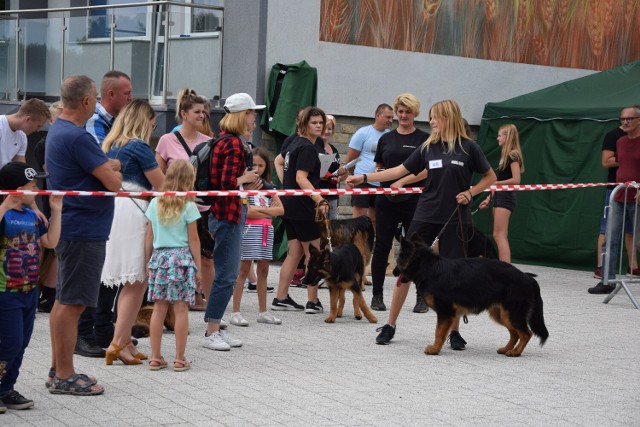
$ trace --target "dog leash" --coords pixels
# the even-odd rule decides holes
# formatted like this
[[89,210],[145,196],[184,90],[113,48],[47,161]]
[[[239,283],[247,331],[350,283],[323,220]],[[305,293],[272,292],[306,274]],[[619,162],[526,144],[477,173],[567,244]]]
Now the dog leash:
[[431,245],[431,249],[432,248],[438,243],[440,238],[444,232],[446,228],[452,219],[456,212],[459,212],[460,206],[461,205],[457,205],[456,207],[449,217],[436,237]]
[[[330,252],[332,252],[331,231],[330,222],[327,216],[318,209],[316,209],[316,222],[321,222],[324,224],[326,232],[328,244]],[[326,200],[324,200],[318,204],[317,208],[323,204],[327,204],[330,210],[331,207]]]

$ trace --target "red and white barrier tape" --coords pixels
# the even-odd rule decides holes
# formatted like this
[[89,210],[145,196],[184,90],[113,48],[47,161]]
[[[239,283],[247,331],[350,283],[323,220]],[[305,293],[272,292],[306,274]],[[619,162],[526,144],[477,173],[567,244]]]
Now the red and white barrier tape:
[[[413,187],[409,188],[368,188],[334,189],[294,190],[289,189],[277,190],[250,190],[210,191],[166,192],[153,191],[133,192],[121,191],[117,192],[99,191],[77,191],[43,190],[32,191],[20,190],[0,190],[0,195],[54,195],[79,196],[138,197],[179,196],[195,197],[210,196],[224,197],[229,196],[238,196],[243,197],[259,195],[278,196],[343,195],[363,195],[382,194],[387,195],[410,194],[418,194],[422,192],[422,187]],[[624,184],[630,187],[638,188],[638,184],[634,182],[627,183],[585,183],[551,184],[495,185],[484,191],[523,191],[556,190],[599,187]]]

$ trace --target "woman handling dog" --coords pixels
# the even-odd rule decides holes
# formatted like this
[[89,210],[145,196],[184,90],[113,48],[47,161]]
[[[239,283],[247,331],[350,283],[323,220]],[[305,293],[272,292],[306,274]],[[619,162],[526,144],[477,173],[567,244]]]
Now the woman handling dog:
[[[305,307],[296,303],[288,294],[289,285],[300,260],[304,257],[308,262],[309,256],[309,245],[320,248],[320,230],[318,225],[315,221],[316,209],[327,216],[329,204],[325,199],[318,195],[307,196],[285,196],[281,198],[284,209],[283,220],[288,241],[288,252],[280,270],[279,283],[276,296],[273,301],[271,309],[276,311],[297,310],[304,309],[307,314],[323,313],[323,308],[317,296],[317,286],[308,286],[308,301]],[[283,152],[284,165],[283,188],[288,189],[307,189],[311,190],[319,187],[320,179],[320,162],[317,149],[313,143],[323,134],[326,122],[326,115],[322,110],[316,107],[307,107],[301,112],[298,127],[298,135]]]
[[[395,181],[409,174],[418,175],[426,169],[427,173],[423,192],[420,196],[407,236],[417,233],[426,242],[432,242],[439,236],[439,254],[449,258],[463,258],[466,254],[467,230],[471,221],[469,205],[473,197],[482,192],[495,182],[496,176],[479,146],[469,138],[465,130],[459,106],[454,100],[444,100],[433,105],[428,113],[432,134],[403,164],[381,172],[349,177],[346,184],[353,186],[369,181]],[[403,282],[400,277],[393,291],[389,317],[387,324],[377,330],[380,332],[375,341],[379,344],[388,344],[395,334],[397,318],[408,294],[410,282]],[[450,336],[450,342],[453,349],[463,350],[466,343],[458,332],[459,319],[455,320]],[[483,175],[481,179],[475,186],[470,187],[473,172]]]
[[[500,126],[498,133],[497,140],[502,149],[500,160],[497,171],[497,180],[496,185],[520,185],[521,175],[524,171],[523,157],[520,145],[518,131],[515,125],[511,124]],[[483,209],[488,207],[493,200],[494,204],[493,214],[494,218],[493,236],[498,248],[499,260],[506,262],[511,263],[511,254],[508,239],[508,230],[511,213],[516,207],[516,197],[515,192],[509,191],[500,191],[496,192],[492,192],[485,200],[480,203],[479,208]]]

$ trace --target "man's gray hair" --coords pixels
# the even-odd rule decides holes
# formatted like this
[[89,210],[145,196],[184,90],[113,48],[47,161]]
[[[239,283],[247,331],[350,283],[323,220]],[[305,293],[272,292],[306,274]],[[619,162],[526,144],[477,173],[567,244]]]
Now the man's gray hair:
[[72,75],[65,78],[62,84],[60,96],[64,107],[72,109],[78,108],[83,98],[92,95],[95,88],[95,82],[90,78],[84,75]]

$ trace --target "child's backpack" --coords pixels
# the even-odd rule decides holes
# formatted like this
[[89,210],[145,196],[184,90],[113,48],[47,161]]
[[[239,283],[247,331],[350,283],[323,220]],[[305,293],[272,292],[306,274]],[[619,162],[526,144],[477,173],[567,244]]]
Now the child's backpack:
[[[226,138],[232,137],[232,135],[224,135],[215,139],[211,139],[196,146],[192,152],[187,145],[180,133],[176,131],[174,133],[189,156],[189,161],[194,167],[196,171],[196,178],[194,186],[194,190],[199,191],[205,191],[218,190],[211,187],[211,162],[213,149],[218,142]],[[200,199],[202,204],[209,205],[214,204],[215,196],[200,196],[196,199]]]

